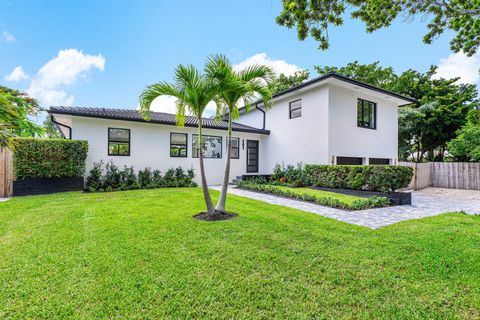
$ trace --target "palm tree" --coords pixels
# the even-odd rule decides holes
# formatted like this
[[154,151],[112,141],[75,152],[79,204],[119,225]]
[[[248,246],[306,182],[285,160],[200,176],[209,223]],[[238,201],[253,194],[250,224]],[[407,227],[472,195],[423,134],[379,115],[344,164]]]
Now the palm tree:
[[198,135],[199,155],[201,182],[208,215],[215,215],[215,209],[209,192],[205,174],[202,135],[202,116],[207,105],[210,101],[215,100],[218,93],[218,88],[212,81],[208,81],[196,68],[190,65],[186,66],[180,65],[175,69],[174,84],[160,82],[149,86],[140,94],[140,112],[148,121],[150,118],[150,106],[154,99],[163,95],[170,96],[177,98],[177,104],[176,121],[178,126],[184,127],[186,110],[198,119]]
[[230,173],[232,126],[232,120],[237,119],[239,115],[238,106],[242,103],[248,111],[253,101],[259,97],[262,99],[265,108],[269,108],[272,98],[272,93],[269,86],[274,77],[273,71],[270,67],[262,65],[252,65],[241,71],[235,71],[231,63],[225,55],[215,55],[208,58],[206,63],[205,72],[208,79],[216,83],[219,88],[219,99],[222,103],[217,105],[217,118],[221,117],[228,116],[227,158],[226,158],[224,175],[222,183],[221,194],[216,207],[217,211],[225,212],[226,200]]

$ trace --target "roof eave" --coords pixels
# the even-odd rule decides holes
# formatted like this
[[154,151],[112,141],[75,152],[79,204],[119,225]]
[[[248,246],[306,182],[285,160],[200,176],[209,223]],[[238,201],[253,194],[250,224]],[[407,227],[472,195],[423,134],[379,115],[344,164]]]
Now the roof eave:
[[[175,126],[177,125],[174,123],[164,121],[152,120],[148,121],[146,120],[127,118],[129,117],[114,117],[102,115],[92,115],[75,112],[71,112],[55,110],[56,111],[48,110],[46,111],[51,115],[56,115],[54,114],[65,115],[92,118],[113,120],[126,121],[142,123],[150,123],[161,124]],[[232,128],[232,131],[259,134],[269,135],[271,130],[257,129],[246,129]],[[202,125],[203,128],[228,131],[228,128],[213,127],[209,125]],[[185,127],[192,127],[197,128],[198,126],[194,124],[185,123]]]

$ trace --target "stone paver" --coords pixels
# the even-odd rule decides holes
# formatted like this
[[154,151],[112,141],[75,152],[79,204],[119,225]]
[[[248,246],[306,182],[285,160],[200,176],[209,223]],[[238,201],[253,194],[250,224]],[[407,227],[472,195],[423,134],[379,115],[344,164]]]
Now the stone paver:
[[[326,207],[311,203],[295,200],[249,191],[239,189],[234,187],[229,187],[229,193],[261,201],[272,204],[281,205],[339,220],[348,223],[368,227],[373,229],[382,227],[402,221],[421,218],[438,215],[442,213],[460,211],[464,211],[470,214],[480,214],[480,191],[478,191],[478,197],[470,199],[465,199],[457,200],[450,197],[443,197],[426,192],[418,191],[412,193],[412,205],[409,205],[353,211],[348,211]],[[220,190],[220,187],[212,187],[212,189]]]
[[8,200],[11,198],[0,198],[0,202],[3,202]]

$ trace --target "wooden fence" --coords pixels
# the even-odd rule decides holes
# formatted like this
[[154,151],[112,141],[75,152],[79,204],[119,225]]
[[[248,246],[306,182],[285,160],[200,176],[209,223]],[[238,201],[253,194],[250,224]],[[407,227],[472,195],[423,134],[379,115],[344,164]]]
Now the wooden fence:
[[13,159],[12,154],[9,150],[0,151],[0,198],[12,196],[13,192]]
[[417,163],[399,162],[399,165],[414,167],[414,175],[408,189],[418,190],[430,187],[436,187],[457,189],[480,190],[480,163],[441,162]]

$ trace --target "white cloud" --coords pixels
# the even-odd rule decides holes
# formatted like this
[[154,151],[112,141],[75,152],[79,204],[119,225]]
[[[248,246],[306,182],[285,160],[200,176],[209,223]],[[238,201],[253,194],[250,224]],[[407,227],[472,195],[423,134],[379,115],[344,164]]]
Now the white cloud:
[[298,71],[303,69],[294,64],[291,64],[283,60],[275,59],[270,58],[266,53],[258,53],[233,66],[235,70],[241,70],[251,65],[258,64],[266,65],[272,68],[277,75],[282,73],[286,75],[291,75]]
[[458,53],[452,53],[449,57],[440,59],[438,66],[437,72],[434,77],[438,79],[441,78],[449,78],[460,77],[459,82],[470,84],[475,84],[480,78],[479,72],[480,66],[480,54],[477,54],[471,57],[469,57],[462,52]]
[[7,81],[14,82],[18,82],[23,80],[27,80],[29,77],[24,71],[22,67],[23,66],[18,66],[14,68],[10,74],[5,77],[6,82]]
[[6,31],[3,31],[0,35],[0,41],[10,42],[14,42],[16,39],[13,35]]
[[76,49],[66,49],[61,51],[53,58],[41,67],[34,79],[33,79],[27,92],[34,97],[39,100],[41,104],[45,106],[54,105],[69,105],[74,103],[74,96],[66,92],[65,88],[75,83],[79,78],[83,78],[87,76],[89,71],[93,69],[104,71],[105,59],[101,54],[97,55],[90,55]]
[[[175,97],[167,96],[161,96],[152,101],[151,107],[151,111],[157,112],[161,112],[175,114],[177,109],[176,108],[176,103],[177,99]],[[204,112],[203,117],[209,117],[214,116],[216,112],[216,106],[214,102],[210,102],[207,106]],[[191,115],[188,113],[187,111],[187,115]]]

